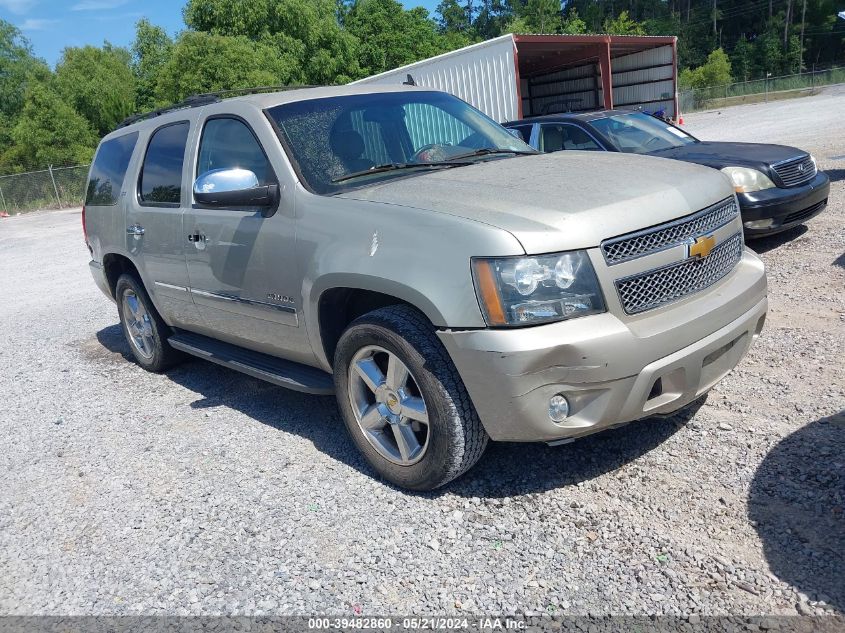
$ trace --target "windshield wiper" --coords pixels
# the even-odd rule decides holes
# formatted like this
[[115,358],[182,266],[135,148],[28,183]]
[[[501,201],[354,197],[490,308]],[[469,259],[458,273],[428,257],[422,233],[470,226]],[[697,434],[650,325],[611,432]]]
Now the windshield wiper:
[[456,162],[451,160],[449,161],[440,161],[421,163],[391,163],[379,165],[368,169],[350,173],[334,178],[331,182],[336,183],[368,175],[392,171],[423,168],[455,167],[473,164],[466,161],[462,161]]
[[540,154],[536,151],[517,150],[497,148],[482,148],[470,152],[464,153],[451,157],[452,160],[457,160],[474,157],[481,156],[501,154],[530,155]]

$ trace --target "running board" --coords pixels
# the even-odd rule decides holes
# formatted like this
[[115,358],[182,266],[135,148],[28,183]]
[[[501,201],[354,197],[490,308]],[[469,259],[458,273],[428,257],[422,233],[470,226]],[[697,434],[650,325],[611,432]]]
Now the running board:
[[333,377],[329,374],[319,369],[250,350],[201,335],[181,331],[167,339],[170,345],[174,348],[195,356],[289,389],[312,394],[325,395],[334,394]]

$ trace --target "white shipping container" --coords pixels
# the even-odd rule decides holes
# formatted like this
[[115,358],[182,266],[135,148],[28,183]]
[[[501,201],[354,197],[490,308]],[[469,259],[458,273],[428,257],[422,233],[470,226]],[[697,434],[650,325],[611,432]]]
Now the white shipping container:
[[[630,109],[640,107],[650,110],[664,109],[672,116],[676,115],[677,90],[676,37],[587,35],[515,35],[509,34],[354,82],[391,84],[411,82],[418,86],[446,91],[461,98],[499,122],[516,120],[524,117],[568,111],[596,110],[606,106],[604,84],[609,83],[614,107]],[[604,77],[602,69],[608,64]]]

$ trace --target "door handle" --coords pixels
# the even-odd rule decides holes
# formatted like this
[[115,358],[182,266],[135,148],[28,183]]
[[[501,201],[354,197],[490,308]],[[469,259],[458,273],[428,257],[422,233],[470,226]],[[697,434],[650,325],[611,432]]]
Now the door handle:
[[188,235],[188,241],[194,243],[202,243],[206,241],[206,236],[197,232]]
[[141,236],[145,234],[145,229],[140,225],[136,223],[130,226],[126,229],[127,234],[135,236]]

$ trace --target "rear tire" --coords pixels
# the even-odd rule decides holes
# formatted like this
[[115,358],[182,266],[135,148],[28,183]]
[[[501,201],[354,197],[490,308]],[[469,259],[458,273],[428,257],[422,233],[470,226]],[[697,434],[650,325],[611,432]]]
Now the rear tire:
[[131,352],[137,363],[146,370],[158,373],[166,370],[182,360],[184,355],[170,346],[167,340],[171,331],[157,311],[143,285],[133,274],[123,274],[118,279],[115,288],[115,293],[121,325]]
[[418,311],[408,306],[390,306],[373,311],[355,320],[342,335],[335,353],[334,372],[337,400],[349,433],[367,460],[380,475],[397,486],[423,491],[437,488],[460,476],[474,465],[485,451],[488,438],[454,364],[436,335],[430,322]]

